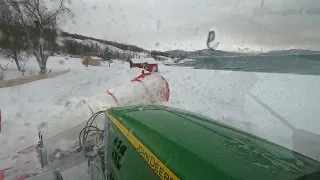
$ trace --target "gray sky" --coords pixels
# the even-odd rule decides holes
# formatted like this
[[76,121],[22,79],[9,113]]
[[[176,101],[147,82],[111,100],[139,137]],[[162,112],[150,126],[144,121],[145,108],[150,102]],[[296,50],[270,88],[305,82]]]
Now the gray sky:
[[217,39],[220,43],[218,49],[227,50],[238,50],[238,48],[249,48],[253,50],[265,50],[295,48],[313,49],[320,50],[320,0],[264,0],[263,2],[259,0],[67,0],[72,3],[68,5],[74,12],[76,16],[73,23],[71,21],[61,26],[64,30],[89,36],[125,43],[132,44],[148,49],[168,50],[173,49],[178,49],[193,50],[206,48],[206,40],[208,31],[213,28],[217,31]]

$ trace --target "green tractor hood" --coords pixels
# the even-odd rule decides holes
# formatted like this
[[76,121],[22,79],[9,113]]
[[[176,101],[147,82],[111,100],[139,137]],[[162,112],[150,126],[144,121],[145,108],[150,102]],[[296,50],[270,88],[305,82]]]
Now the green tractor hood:
[[140,106],[120,107],[110,109],[106,111],[106,116],[109,121],[107,128],[108,134],[108,159],[107,166],[111,171],[110,179],[130,179],[149,180],[153,179],[174,180],[178,179],[189,180],[236,179],[264,180],[276,179],[283,180],[306,179],[305,175],[316,173],[320,170],[320,163],[312,159],[297,153],[293,155],[293,151],[263,139],[208,118],[189,112],[173,108],[163,106],[147,105]]

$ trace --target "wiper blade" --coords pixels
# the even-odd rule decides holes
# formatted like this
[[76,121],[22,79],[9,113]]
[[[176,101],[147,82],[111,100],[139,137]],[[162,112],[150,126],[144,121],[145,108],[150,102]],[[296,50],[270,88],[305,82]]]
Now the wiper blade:
[[266,104],[263,102],[258,98],[254,95],[249,92],[248,95],[251,97],[259,104],[264,108],[271,114],[281,121],[284,125],[285,125],[290,129],[293,131],[295,131],[298,129],[290,123],[289,122],[288,120],[287,120],[279,114],[276,112]]

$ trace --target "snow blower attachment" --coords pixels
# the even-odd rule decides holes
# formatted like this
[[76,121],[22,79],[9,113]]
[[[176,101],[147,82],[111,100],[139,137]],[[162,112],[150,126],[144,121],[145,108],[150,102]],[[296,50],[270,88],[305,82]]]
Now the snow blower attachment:
[[164,77],[157,73],[149,73],[151,72],[144,73],[142,70],[142,74],[135,78],[129,83],[119,86],[114,89],[110,89],[107,93],[114,97],[115,106],[124,106],[140,104],[152,104],[170,100],[169,99],[170,91],[168,83],[164,78]]

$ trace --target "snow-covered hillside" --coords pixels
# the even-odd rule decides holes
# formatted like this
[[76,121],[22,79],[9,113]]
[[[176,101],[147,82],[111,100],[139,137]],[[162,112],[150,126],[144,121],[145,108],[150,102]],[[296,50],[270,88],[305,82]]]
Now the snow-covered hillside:
[[109,45],[96,41],[89,39],[82,40],[80,39],[76,39],[68,37],[67,36],[66,40],[71,40],[75,41],[84,45],[91,45],[99,47],[102,50],[100,51],[104,51],[106,48],[107,47],[111,52],[116,53],[114,52],[126,55],[130,55],[130,56],[138,58],[151,57],[150,53],[146,52],[136,52],[128,50],[123,50],[119,48]]
[[[171,96],[168,105],[196,112],[244,130],[289,148],[304,151],[303,144],[296,143],[296,133],[254,100],[248,93],[255,95],[295,127],[320,135],[320,123],[318,119],[320,112],[317,108],[320,101],[320,77],[285,74],[221,71],[192,69],[187,67],[175,67],[160,65],[159,69],[162,75],[168,80],[171,91]],[[0,135],[1,146],[0,151],[0,158],[11,154],[29,146],[37,141],[37,127],[43,128],[49,135],[53,135],[72,127],[89,118],[91,114],[90,110],[86,111],[79,111],[85,105],[77,103],[83,99],[91,97],[130,80],[140,73],[140,69],[129,69],[129,64],[117,60],[109,67],[84,67],[78,58],[53,57],[48,60],[48,68],[55,70],[71,68],[71,72],[55,78],[38,81],[16,87],[0,89],[0,107],[2,115],[2,131]],[[316,159],[320,160],[319,154],[306,154]],[[0,160],[0,169],[4,166]]]

